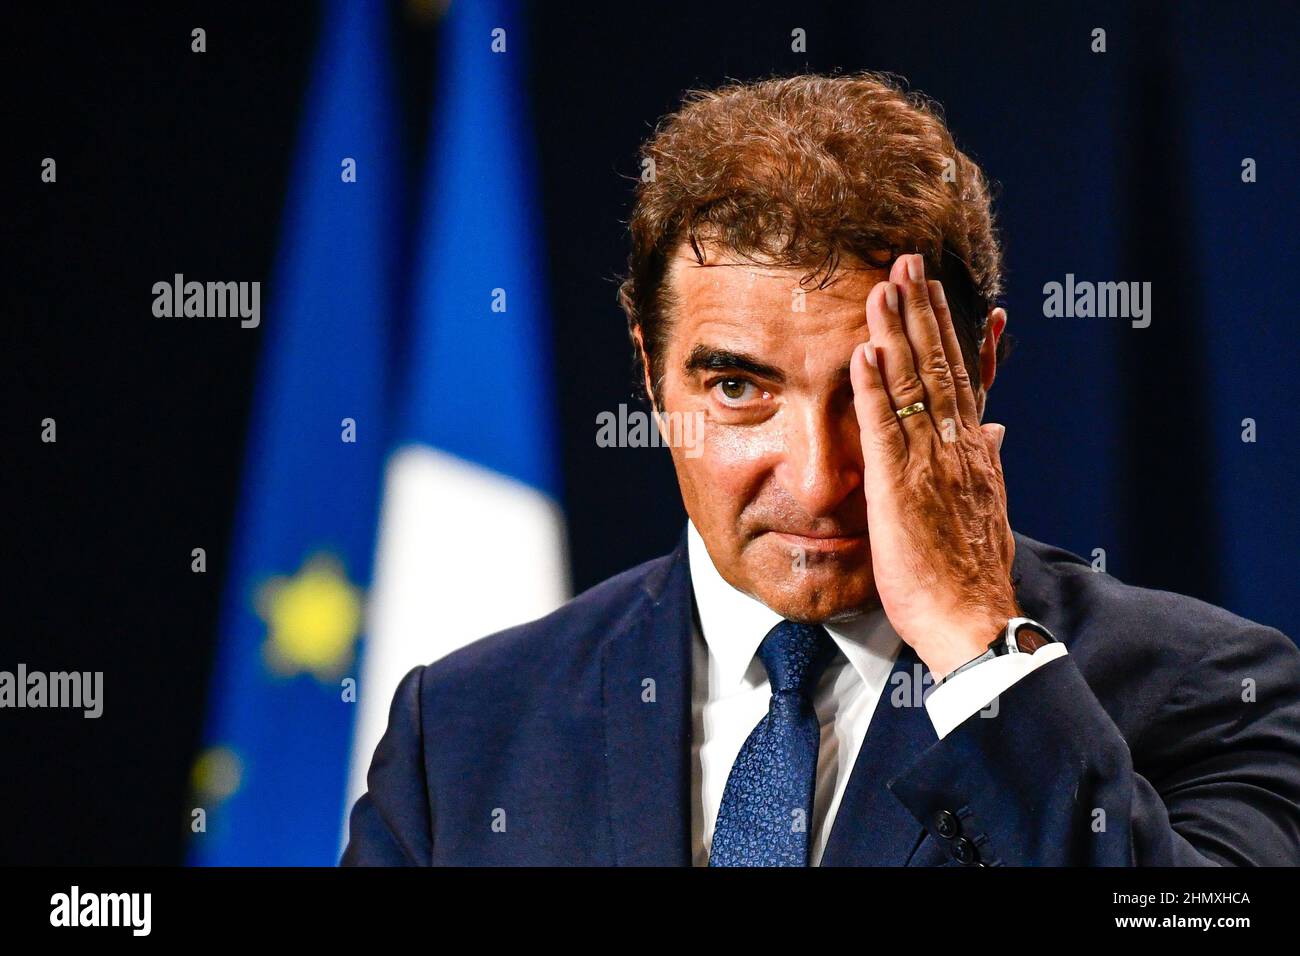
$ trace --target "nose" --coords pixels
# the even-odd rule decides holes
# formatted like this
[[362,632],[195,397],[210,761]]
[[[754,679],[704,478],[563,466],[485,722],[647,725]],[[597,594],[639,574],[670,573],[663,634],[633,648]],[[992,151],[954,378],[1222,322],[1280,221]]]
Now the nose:
[[851,494],[862,494],[862,455],[859,429],[850,407],[847,416],[831,409],[809,405],[787,419],[783,458],[776,469],[776,477],[784,489],[809,517],[817,518],[835,515]]

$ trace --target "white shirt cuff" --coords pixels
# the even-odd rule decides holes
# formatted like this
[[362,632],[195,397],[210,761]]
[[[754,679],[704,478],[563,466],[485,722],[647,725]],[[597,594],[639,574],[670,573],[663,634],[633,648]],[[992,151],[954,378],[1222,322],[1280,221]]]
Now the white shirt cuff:
[[[982,662],[961,673],[934,689],[924,698],[925,706],[939,738],[943,738],[965,720],[988,707],[997,697],[1035,669],[1067,653],[1065,645],[1059,642],[1046,644],[1031,654],[1008,654]],[[988,716],[996,716],[992,710]]]

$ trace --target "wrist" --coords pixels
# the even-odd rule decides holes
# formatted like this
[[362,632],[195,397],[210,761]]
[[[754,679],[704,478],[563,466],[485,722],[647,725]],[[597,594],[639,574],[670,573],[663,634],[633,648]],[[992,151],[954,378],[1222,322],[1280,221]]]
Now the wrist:
[[1001,634],[1010,620],[1024,615],[1015,601],[1002,611],[992,611],[958,621],[954,621],[933,630],[934,639],[913,647],[937,683],[953,671],[983,655]]

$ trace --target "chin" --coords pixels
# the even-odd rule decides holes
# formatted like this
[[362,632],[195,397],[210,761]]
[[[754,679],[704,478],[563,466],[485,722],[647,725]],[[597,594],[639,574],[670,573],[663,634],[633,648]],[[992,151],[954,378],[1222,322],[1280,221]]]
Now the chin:
[[758,577],[756,585],[750,592],[772,610],[789,620],[822,623],[853,617],[879,604],[869,567],[846,573],[844,569],[811,567],[798,572],[792,571],[786,563],[773,574]]

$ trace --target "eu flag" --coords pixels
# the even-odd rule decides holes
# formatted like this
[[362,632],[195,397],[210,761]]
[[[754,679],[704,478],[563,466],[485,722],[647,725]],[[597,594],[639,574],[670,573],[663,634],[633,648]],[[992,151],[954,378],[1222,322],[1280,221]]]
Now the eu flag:
[[388,424],[385,417],[396,215],[394,171],[398,163],[384,4],[335,0],[327,5],[288,193],[279,260],[266,290],[269,310],[258,334],[266,335],[251,425],[234,549],[230,556],[205,749],[196,763],[189,860],[202,865],[331,865],[337,861],[339,821],[343,817],[365,591],[370,573]]

